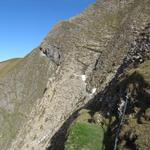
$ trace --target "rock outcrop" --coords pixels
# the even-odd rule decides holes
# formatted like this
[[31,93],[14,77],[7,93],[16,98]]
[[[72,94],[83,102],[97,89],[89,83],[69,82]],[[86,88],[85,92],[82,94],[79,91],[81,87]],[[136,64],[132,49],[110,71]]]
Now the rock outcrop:
[[[90,120],[96,124],[91,126],[90,123],[79,123],[74,127],[85,126],[86,130],[90,129],[91,132],[96,130],[101,131],[101,122],[101,118],[97,118],[99,115],[106,119],[106,127],[107,125],[107,117],[110,117],[111,113],[116,111],[119,100],[112,95],[112,88],[124,72],[130,68],[136,67],[149,59],[150,43],[149,31],[150,15],[150,0],[99,0],[78,16],[62,22],[55,26],[48,34],[39,47],[34,50],[27,56],[19,62],[13,67],[8,70],[6,74],[0,77],[0,146],[4,150],[8,149],[13,150],[44,150],[42,149],[60,150],[64,149],[68,126],[77,118],[78,111],[83,107],[94,107],[94,111],[99,110],[102,114],[91,116]],[[145,118],[149,118],[148,108],[145,113]],[[97,135],[97,139],[105,133]],[[112,123],[112,128],[118,123]],[[87,148],[88,143],[83,149]],[[117,120],[113,118],[112,120]]]

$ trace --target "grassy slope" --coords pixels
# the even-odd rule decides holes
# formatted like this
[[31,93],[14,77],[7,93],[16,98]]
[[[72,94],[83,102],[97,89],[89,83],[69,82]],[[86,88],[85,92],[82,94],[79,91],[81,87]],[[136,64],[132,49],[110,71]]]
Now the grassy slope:
[[139,66],[139,67],[135,69],[131,69],[130,71],[127,71],[126,76],[120,80],[119,84],[120,84],[119,86],[123,88],[124,87],[125,87],[130,83],[137,82],[142,84],[142,83],[146,85],[150,86],[150,60],[147,60],[147,61],[140,65]]
[[13,58],[15,59],[11,59],[3,62],[0,62],[0,77],[5,75],[12,69],[20,62],[21,62],[22,59],[20,58]]
[[1,82],[0,89],[1,87],[0,94],[0,146],[3,150],[10,149],[9,147],[11,142],[16,136],[19,130],[18,130],[25,120],[32,107],[38,98],[40,98],[43,94],[50,72],[54,65],[50,63],[46,57],[42,57],[38,49],[34,49],[29,55],[22,59],[14,59],[3,62],[0,63],[0,84]]
[[[7,143],[11,137],[12,140],[15,137],[17,130],[17,126],[19,125],[18,123],[20,119],[19,118],[21,117],[21,113],[20,115],[19,113],[15,111],[14,113],[10,113],[8,112],[4,109],[0,107],[0,114],[3,116],[4,120],[2,121],[0,129],[1,129],[0,138],[0,140],[4,140]],[[15,59],[11,59],[6,61],[0,62],[0,77],[2,77],[6,76],[8,72],[12,70],[16,65],[22,61],[22,58],[13,58]],[[14,124],[16,127],[16,128],[14,128]],[[16,121],[16,117],[18,118]]]
[[[119,81],[119,87],[123,89],[127,88],[131,93],[130,103],[129,104],[131,108],[129,109],[130,111],[128,115],[130,114],[130,117],[126,116],[127,120],[128,123],[123,125],[122,129],[120,134],[122,138],[122,140],[126,141],[125,136],[128,133],[136,134],[137,138],[135,141],[136,142],[133,141],[132,145],[135,143],[136,146],[137,144],[140,150],[145,150],[150,148],[150,142],[149,144],[150,138],[150,129],[149,131],[150,125],[150,120],[148,119],[146,119],[145,114],[147,110],[150,110],[150,101],[149,103],[150,97],[150,60],[148,60],[141,64],[136,68],[134,68],[128,71],[127,72],[123,79]],[[121,150],[124,149],[125,145],[123,142],[119,145]]]
[[146,83],[150,85],[150,60],[147,61],[140,65],[141,66],[137,69],[135,70],[141,75],[142,75],[143,78]]

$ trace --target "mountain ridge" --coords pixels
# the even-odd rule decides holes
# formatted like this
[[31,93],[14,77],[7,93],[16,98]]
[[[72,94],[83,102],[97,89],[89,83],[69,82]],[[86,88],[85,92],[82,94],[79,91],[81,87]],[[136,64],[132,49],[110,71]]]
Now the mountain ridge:
[[[128,53],[142,31],[148,24],[150,20],[149,11],[150,2],[147,0],[131,0],[125,1],[111,0],[102,1],[98,0],[98,1],[78,16],[69,20],[56,25],[52,31],[50,31],[39,47],[32,51],[29,55],[24,58],[20,64],[8,72],[8,74],[0,79],[0,105],[2,117],[0,123],[4,128],[1,129],[2,133],[0,133],[0,145],[3,149],[22,150],[29,149],[45,149],[49,146],[49,149],[56,149],[52,142],[60,128],[62,127],[70,116],[83,107],[95,99],[109,84],[113,80],[125,57],[130,56]],[[64,148],[56,139],[54,143],[56,142],[60,150]],[[104,101],[103,106],[108,105],[108,100]],[[21,127],[14,120],[19,120]],[[9,119],[4,120],[5,116],[9,116]],[[9,135],[12,131],[14,129],[16,131]],[[16,113],[17,118],[12,118],[14,117]],[[109,101],[113,104],[113,101]]]

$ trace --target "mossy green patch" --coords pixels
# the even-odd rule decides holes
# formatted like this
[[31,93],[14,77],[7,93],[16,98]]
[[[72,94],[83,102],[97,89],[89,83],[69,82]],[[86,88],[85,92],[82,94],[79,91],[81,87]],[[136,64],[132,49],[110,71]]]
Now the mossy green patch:
[[105,131],[101,126],[94,124],[86,123],[82,123],[76,122],[71,128],[69,132],[68,140],[67,141],[65,146],[65,150],[103,150],[104,148],[103,142],[104,138]]

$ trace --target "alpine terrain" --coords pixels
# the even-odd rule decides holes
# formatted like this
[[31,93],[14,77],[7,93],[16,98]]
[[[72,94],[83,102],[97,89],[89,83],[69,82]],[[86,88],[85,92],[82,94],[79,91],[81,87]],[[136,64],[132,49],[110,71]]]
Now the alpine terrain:
[[150,0],[97,0],[97,2],[89,7],[82,13],[72,18],[67,21],[63,21],[54,26],[45,38],[42,43],[24,58],[17,58],[0,63],[0,149],[3,150],[150,150],[150,66]]

